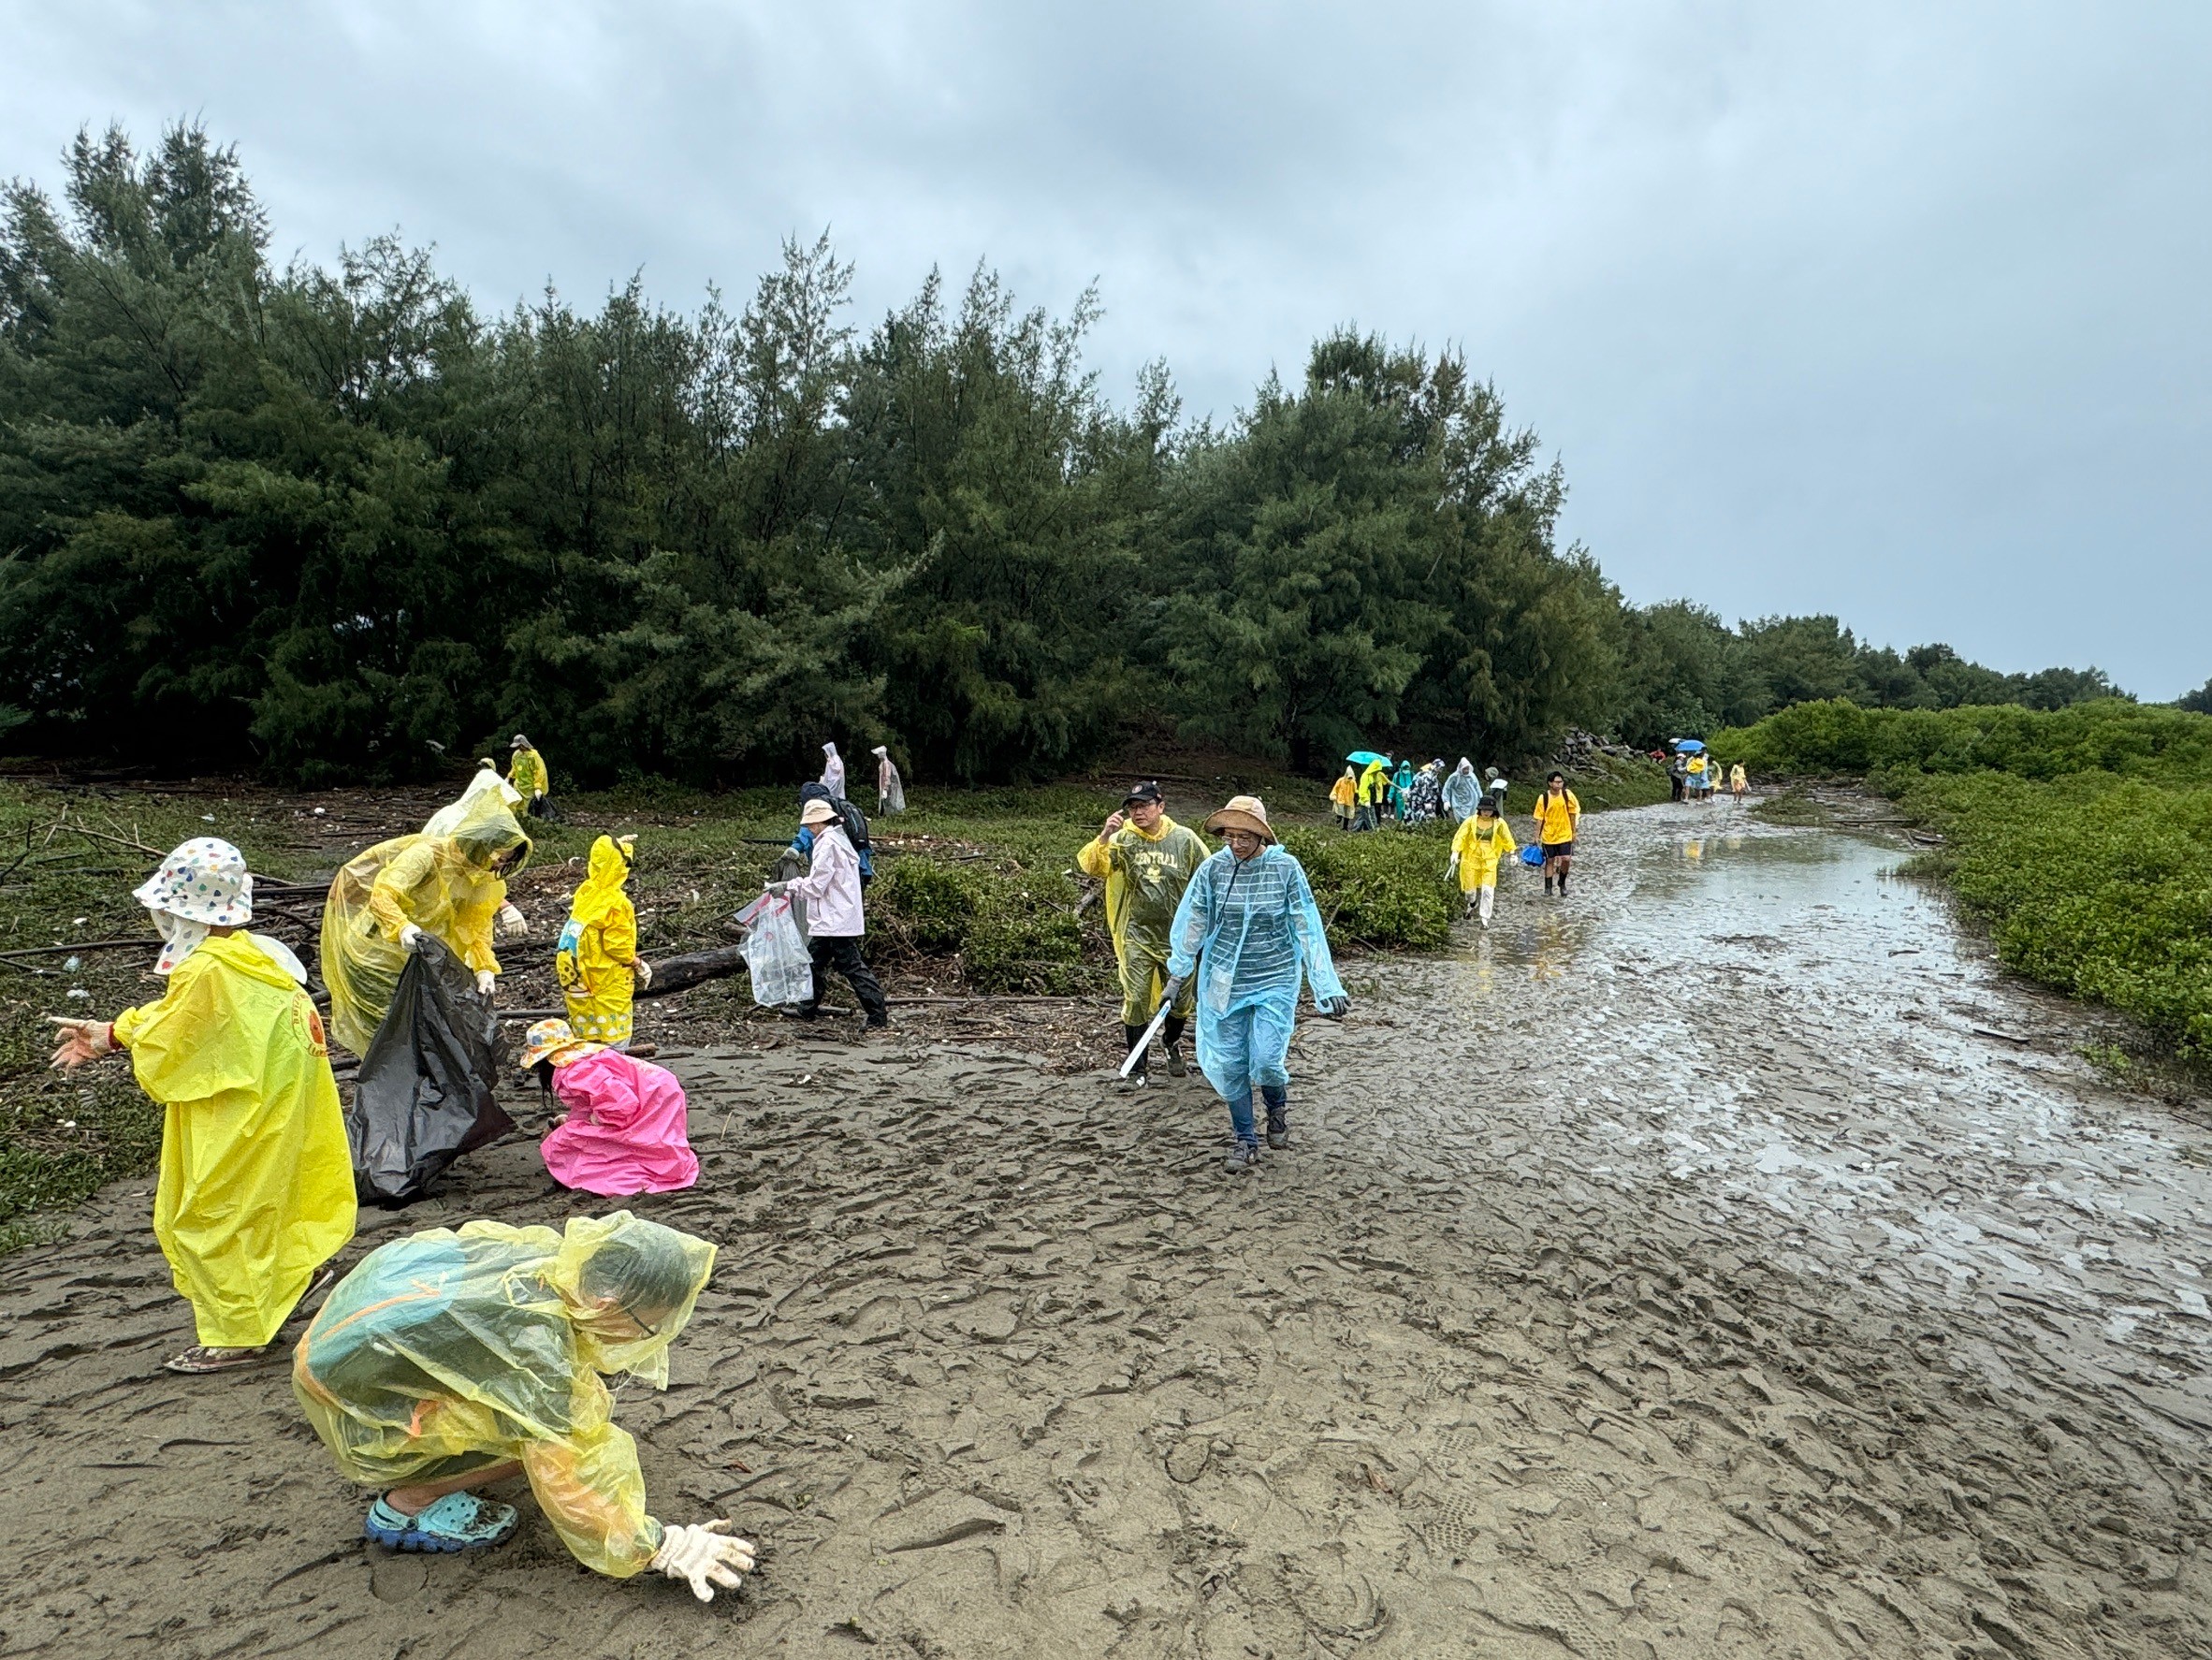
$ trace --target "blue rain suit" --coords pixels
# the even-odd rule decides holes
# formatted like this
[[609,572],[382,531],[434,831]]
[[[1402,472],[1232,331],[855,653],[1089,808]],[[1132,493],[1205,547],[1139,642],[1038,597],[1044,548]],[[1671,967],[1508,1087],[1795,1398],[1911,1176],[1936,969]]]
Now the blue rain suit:
[[1184,893],[1171,928],[1170,974],[1188,978],[1197,973],[1197,1061],[1209,1083],[1227,1102],[1238,1141],[1254,1145],[1258,1140],[1251,1097],[1256,1085],[1278,1105],[1288,1085],[1287,1061],[1302,980],[1310,983],[1316,1003],[1345,997],[1305,872],[1294,856],[1273,844],[1244,862],[1224,848],[1201,865]]

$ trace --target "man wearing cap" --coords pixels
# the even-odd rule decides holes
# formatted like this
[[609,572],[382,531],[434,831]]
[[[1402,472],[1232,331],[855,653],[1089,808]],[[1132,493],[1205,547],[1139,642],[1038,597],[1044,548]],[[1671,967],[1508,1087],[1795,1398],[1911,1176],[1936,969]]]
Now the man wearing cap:
[[802,1018],[817,1017],[831,968],[843,975],[859,999],[870,1031],[888,1027],[887,1004],[881,988],[861,955],[865,921],[858,853],[845,834],[838,810],[826,797],[807,799],[802,813],[802,827],[811,835],[810,867],[806,877],[766,884],[769,891],[807,902],[808,946],[813,965],[812,1000],[801,1009]]
[[1270,1147],[1289,1145],[1288,1058],[1302,983],[1310,986],[1318,1012],[1334,1019],[1349,1012],[1350,1000],[1335,972],[1323,923],[1301,863],[1277,844],[1259,798],[1237,795],[1205,823],[1208,833],[1224,835],[1228,846],[1208,858],[1190,881],[1171,927],[1169,997],[1197,976],[1198,1060],[1206,1077],[1229,1107],[1235,1144],[1227,1163],[1232,1172],[1255,1171],[1261,1156],[1251,1095],[1257,1086],[1266,1105],[1266,1135]]
[[524,812],[534,817],[550,817],[549,773],[542,757],[524,734],[517,734],[512,740],[508,783],[522,798]]
[[[1123,995],[1122,1020],[1127,1049],[1135,1050],[1160,1006],[1172,920],[1193,873],[1209,855],[1204,842],[1192,831],[1174,823],[1164,811],[1164,796],[1157,780],[1135,784],[1095,838],[1080,849],[1076,863],[1084,874],[1105,881],[1106,920],[1117,960]],[[1171,1073],[1186,1074],[1180,1046],[1193,1005],[1193,991],[1186,987],[1172,1003],[1162,1031]],[[1141,1056],[1130,1080],[1141,1085],[1145,1081],[1144,1059]]]

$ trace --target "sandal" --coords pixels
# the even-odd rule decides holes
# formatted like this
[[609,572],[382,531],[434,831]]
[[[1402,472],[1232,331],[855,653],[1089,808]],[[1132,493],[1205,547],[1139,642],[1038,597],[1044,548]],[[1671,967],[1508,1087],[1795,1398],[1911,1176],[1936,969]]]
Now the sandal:
[[398,1551],[453,1552],[496,1546],[512,1535],[519,1520],[516,1507],[479,1498],[463,1492],[444,1495],[411,1517],[397,1510],[381,1495],[371,1504],[363,1525],[366,1538]]
[[164,1369],[172,1373],[198,1376],[247,1368],[263,1363],[270,1358],[271,1346],[266,1345],[256,1347],[229,1347],[195,1346],[164,1361]]

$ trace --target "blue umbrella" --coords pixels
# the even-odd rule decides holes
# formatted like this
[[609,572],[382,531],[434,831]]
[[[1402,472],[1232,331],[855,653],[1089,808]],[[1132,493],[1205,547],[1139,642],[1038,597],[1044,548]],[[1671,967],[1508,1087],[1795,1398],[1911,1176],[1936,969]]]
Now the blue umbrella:
[[1390,757],[1376,752],[1365,750],[1357,750],[1346,756],[1348,763],[1363,766],[1379,762],[1388,762]]
[[1705,750],[1706,746],[1701,740],[1692,739],[1675,740],[1673,747],[1676,750],[1686,753],[1699,752]]

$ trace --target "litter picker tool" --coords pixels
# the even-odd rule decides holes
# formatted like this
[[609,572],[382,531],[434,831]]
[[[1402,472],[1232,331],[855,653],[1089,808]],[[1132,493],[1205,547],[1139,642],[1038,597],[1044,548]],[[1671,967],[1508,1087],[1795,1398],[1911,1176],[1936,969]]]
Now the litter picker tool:
[[1130,1050],[1119,1070],[1118,1076],[1126,1080],[1137,1067],[1169,1017],[1171,1006],[1171,1000],[1163,996],[1159,1008],[1139,1041]]

